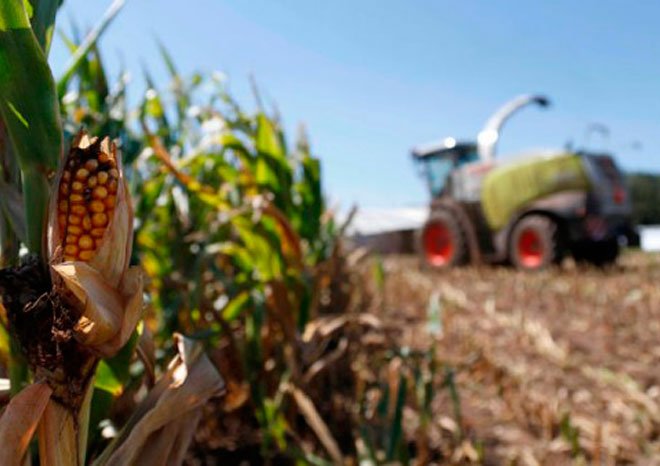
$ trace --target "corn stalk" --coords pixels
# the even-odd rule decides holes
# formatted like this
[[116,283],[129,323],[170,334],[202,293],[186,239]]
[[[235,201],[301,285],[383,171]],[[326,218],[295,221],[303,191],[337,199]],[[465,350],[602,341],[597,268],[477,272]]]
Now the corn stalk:
[[[25,243],[34,257],[21,266],[0,271],[0,289],[12,333],[23,350],[38,384],[46,384],[51,392],[39,418],[39,451],[42,464],[63,465],[83,465],[85,460],[92,378],[100,357],[116,353],[130,336],[140,315],[141,285],[139,270],[127,270],[131,247],[132,213],[114,148],[108,141],[98,142],[79,135],[70,156],[62,159],[62,131],[55,83],[46,59],[58,2],[43,1],[31,3],[18,0],[10,0],[0,5],[0,112],[11,143],[11,152],[5,151],[4,167],[9,165],[6,155],[12,153],[20,170],[21,186],[4,183],[3,187],[10,196],[23,199],[24,217],[8,207],[4,209],[19,231],[25,227]],[[91,198],[97,199],[96,191],[88,198],[76,193],[75,184],[84,181],[79,175],[92,172],[91,163],[108,181],[107,188],[99,186],[113,202],[107,213],[92,214],[105,216],[104,223],[93,221],[99,232],[95,245],[90,235],[74,236],[72,228],[80,228],[88,217],[76,210],[92,207]],[[8,431],[2,443],[9,445],[9,436],[18,435],[29,438],[34,431],[34,424],[26,432],[20,433],[21,424],[10,428],[12,418],[4,416],[1,423]],[[24,450],[14,452],[10,465],[21,463]],[[78,255],[67,254],[73,245],[69,239],[77,239]],[[3,455],[8,461],[12,453],[4,448]],[[51,184],[59,190],[51,197]],[[106,169],[103,160],[114,165]],[[46,265],[53,265],[49,276]],[[82,200],[75,205],[75,195]]]
[[[43,233],[46,219],[46,208],[49,197],[49,181],[55,173],[61,153],[62,136],[57,95],[53,78],[46,59],[45,49],[39,42],[32,28],[26,7],[29,3],[18,0],[7,0],[0,5],[0,110],[21,174],[26,226],[26,243],[31,252],[41,254],[44,237]],[[49,24],[50,20],[35,20],[41,25]],[[45,46],[48,36],[45,32],[41,35]],[[40,7],[35,10],[40,13],[44,10]],[[43,13],[48,19],[52,16]]]

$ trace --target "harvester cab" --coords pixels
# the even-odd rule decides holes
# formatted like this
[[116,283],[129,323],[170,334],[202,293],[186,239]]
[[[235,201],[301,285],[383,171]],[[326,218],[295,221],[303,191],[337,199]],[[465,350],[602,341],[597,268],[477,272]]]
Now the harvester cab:
[[426,180],[432,199],[429,218],[420,232],[418,244],[424,262],[432,267],[441,268],[463,264],[469,261],[508,262],[522,269],[539,269],[560,261],[569,253],[577,260],[603,265],[613,262],[619,254],[619,236],[631,234],[631,207],[623,176],[610,155],[567,151],[536,151],[514,160],[498,161],[495,156],[502,127],[514,113],[530,105],[548,107],[549,99],[539,95],[522,95],[510,101],[493,114],[479,134],[476,142],[459,142],[449,137],[438,143],[414,148],[412,154]]
[[478,162],[479,158],[476,144],[470,143],[458,143],[452,138],[447,138],[440,143],[413,149],[413,155],[420,168],[420,174],[427,180],[429,191],[434,198],[449,193],[451,175],[458,169],[463,166]]

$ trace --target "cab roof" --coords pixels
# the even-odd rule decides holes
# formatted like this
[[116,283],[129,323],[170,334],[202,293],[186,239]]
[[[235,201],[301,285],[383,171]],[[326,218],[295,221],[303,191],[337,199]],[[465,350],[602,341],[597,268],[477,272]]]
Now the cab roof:
[[476,149],[476,144],[471,141],[457,141],[453,138],[449,137],[441,141],[417,146],[410,150],[414,158],[423,158],[437,154],[441,152],[456,149]]

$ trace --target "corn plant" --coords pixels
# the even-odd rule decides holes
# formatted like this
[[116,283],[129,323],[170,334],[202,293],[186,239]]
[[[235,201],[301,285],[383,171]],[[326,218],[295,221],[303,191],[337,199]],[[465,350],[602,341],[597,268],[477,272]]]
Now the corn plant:
[[[80,465],[85,464],[91,401],[97,367],[102,358],[113,358],[131,339],[142,312],[142,274],[139,267],[131,266],[134,215],[121,161],[115,142],[79,132],[65,153],[62,148],[63,135],[55,83],[46,59],[59,2],[11,0],[0,5],[0,112],[4,134],[1,156],[3,200],[2,221],[2,263],[15,266],[0,270],[3,325],[29,364],[32,383],[21,391],[21,379],[11,378],[12,389],[16,392],[0,419],[0,464],[24,464],[31,437],[37,432],[39,462],[45,465]],[[155,464],[183,461],[181,451],[154,447],[163,439],[176,440],[184,447],[191,441],[187,432],[199,420],[199,409],[206,399],[222,390],[222,382],[204,354],[180,337],[177,357],[133,415],[126,428],[95,462],[99,464],[133,464],[141,458]],[[29,254],[17,265],[19,242],[26,246]],[[180,418],[164,415],[176,404]],[[91,48],[95,40],[87,40],[84,52]]]
[[[425,447],[436,368],[435,351],[413,355],[369,348],[362,341],[366,327],[379,327],[361,312],[368,307],[339,240],[344,227],[336,227],[323,201],[320,164],[302,127],[294,144],[287,138],[278,112],[265,109],[254,81],[256,110],[247,110],[232,97],[225,79],[217,74],[182,77],[163,45],[159,47],[171,80],[166,90],[159,89],[148,70],[143,71],[147,89],[135,110],[126,100],[127,74],[122,72],[115,83],[104,67],[97,40],[124,3],[116,0],[98,26],[84,37],[76,30],[62,38],[73,54],[64,74],[55,82],[45,61],[58,2],[14,2],[0,8],[0,29],[31,40],[0,37],[0,113],[6,137],[1,137],[0,240],[4,270],[0,271],[3,333],[12,336],[0,349],[9,352],[12,397],[0,421],[0,439],[21,438],[0,446],[0,464],[18,464],[28,453],[29,439],[37,433],[41,464],[181,464],[198,424],[211,436],[208,446],[222,440],[248,451],[256,461],[327,465],[343,463],[344,457],[364,453],[354,445],[360,442],[368,448],[363,458],[376,462],[412,461],[403,421],[403,410],[415,406],[419,411],[418,462],[434,457]],[[44,79],[19,80],[25,67],[41,70]],[[142,275],[136,264],[144,269],[146,315],[142,318]],[[232,438],[231,424],[253,434]],[[383,265],[376,269],[381,288],[386,285]],[[377,392],[375,408],[363,395]],[[452,378],[447,376],[447,389],[456,394]],[[401,374],[389,369],[402,360]],[[30,252],[19,260],[21,244]]]
[[[312,156],[304,131],[291,151],[280,122],[260,109],[250,115],[228,94],[225,82],[214,77],[205,80],[198,75],[187,81],[180,76],[165,49],[161,49],[172,78],[171,94],[159,92],[147,75],[148,90],[140,110],[140,123],[149,146],[137,160],[135,172],[140,223],[136,239],[142,261],[151,281],[150,294],[155,308],[161,311],[161,339],[176,330],[206,342],[210,348],[225,347],[221,365],[228,384],[227,408],[261,424],[263,456],[293,452],[289,434],[293,419],[285,413],[293,400],[309,400],[299,386],[304,366],[301,355],[300,334],[319,309],[319,290],[326,275],[318,273],[318,266],[328,260],[336,240],[331,222],[323,219],[324,208],[318,160]],[[255,409],[246,416],[245,407],[251,400]],[[336,448],[328,447],[336,458],[340,455]],[[301,401],[308,410],[313,403]]]

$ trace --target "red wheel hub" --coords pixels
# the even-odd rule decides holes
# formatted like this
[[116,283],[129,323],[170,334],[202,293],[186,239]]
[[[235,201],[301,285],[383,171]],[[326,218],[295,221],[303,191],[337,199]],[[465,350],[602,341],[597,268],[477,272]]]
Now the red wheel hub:
[[538,232],[532,229],[524,229],[521,233],[518,239],[517,247],[519,260],[523,266],[530,268],[535,268],[541,265],[543,260],[543,245],[542,240]]
[[424,233],[424,245],[426,256],[428,263],[434,266],[443,266],[449,263],[454,253],[454,246],[450,229],[443,223],[434,223],[427,226]]

